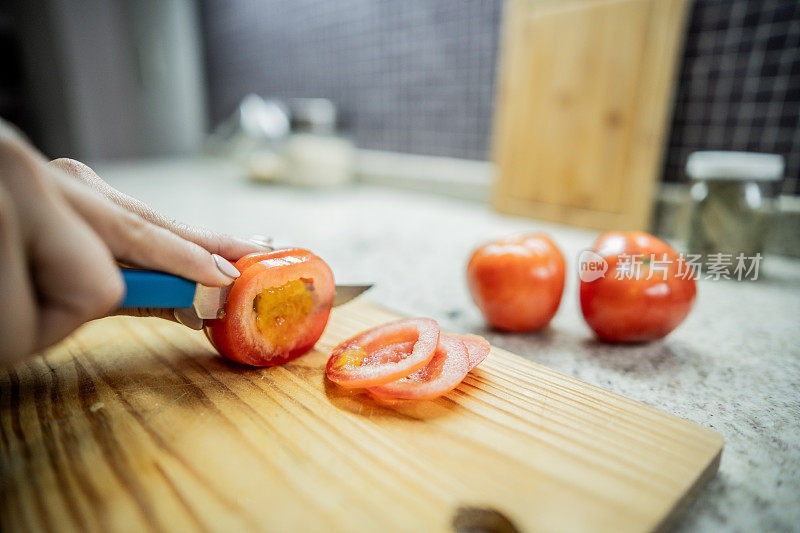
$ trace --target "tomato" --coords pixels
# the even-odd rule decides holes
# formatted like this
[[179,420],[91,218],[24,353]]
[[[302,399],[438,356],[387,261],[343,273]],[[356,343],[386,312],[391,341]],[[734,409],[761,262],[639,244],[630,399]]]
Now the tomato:
[[457,336],[465,345],[468,351],[469,359],[469,369],[470,371],[483,361],[488,355],[490,351],[490,345],[486,339],[477,335],[470,334],[466,335],[459,335]]
[[580,302],[584,318],[600,339],[611,342],[644,342],[664,337],[678,326],[690,312],[696,296],[696,285],[692,276],[684,274],[687,269],[681,258],[669,245],[653,236],[643,232],[611,232],[601,235],[594,245],[594,251],[608,262],[608,268],[605,275],[593,281],[580,281]]
[[492,242],[480,247],[472,254],[467,267],[468,284],[474,301],[490,324],[498,329],[517,332],[537,330],[548,324],[558,310],[565,282],[565,262],[562,254],[550,239],[540,234],[531,234]]
[[206,321],[206,335],[221,354],[240,363],[256,366],[271,366],[284,363],[308,352],[320,337],[327,323],[335,292],[334,278],[330,268],[323,260],[307,250],[289,249],[248,255],[240,259],[235,265],[241,274],[234,282],[225,304],[222,319]]
[[429,362],[424,367],[405,377],[396,381],[375,387],[367,388],[368,392],[379,399],[411,399],[418,400],[435,398],[448,392],[457,386],[464,378],[469,370],[470,360],[467,348],[459,336],[441,334],[435,353]]
[[415,318],[396,321],[365,331],[345,341],[334,348],[327,363],[326,372],[329,379],[342,387],[368,387],[394,381],[407,376],[425,366],[433,356],[439,341],[439,326],[435,320],[424,318]]

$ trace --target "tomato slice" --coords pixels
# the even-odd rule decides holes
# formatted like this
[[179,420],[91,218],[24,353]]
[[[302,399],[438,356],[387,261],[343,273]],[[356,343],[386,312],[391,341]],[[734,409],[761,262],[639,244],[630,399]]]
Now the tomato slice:
[[224,308],[224,316],[220,319],[207,321],[205,330],[209,339],[221,354],[237,362],[254,366],[271,366],[284,363],[308,352],[320,337],[327,323],[335,291],[333,275],[327,264],[311,252],[299,249],[289,249],[246,256],[235,263],[241,274],[234,282]]
[[460,336],[442,334],[434,355],[426,366],[402,379],[382,385],[368,388],[369,393],[380,399],[412,399],[419,400],[436,398],[448,392],[457,386],[464,378],[469,371],[470,359],[468,351]]
[[434,355],[439,339],[439,326],[435,320],[424,318],[415,318],[396,321],[365,331],[345,341],[334,348],[327,363],[326,372],[329,379],[341,386],[350,388],[374,386],[398,380],[424,367]]
[[488,356],[490,349],[490,344],[486,339],[480,336],[472,334],[468,334],[466,335],[459,335],[457,336],[465,345],[467,349],[469,358],[469,369],[470,371],[483,361]]

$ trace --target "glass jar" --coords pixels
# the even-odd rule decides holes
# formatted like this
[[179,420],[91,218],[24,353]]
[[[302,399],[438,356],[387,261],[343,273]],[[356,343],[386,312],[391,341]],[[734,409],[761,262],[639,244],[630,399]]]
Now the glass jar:
[[710,254],[729,254],[735,259],[740,253],[747,257],[754,257],[763,252],[774,210],[777,186],[783,175],[784,161],[781,155],[740,152],[707,151],[691,153],[686,165],[686,173],[693,181],[690,192],[692,206],[689,224],[688,253],[702,256],[702,263],[707,264]]
[[292,114],[292,132],[285,145],[285,181],[293,185],[319,187],[344,185],[352,180],[354,174],[355,148],[351,140],[337,132],[337,111],[335,106],[330,100],[318,98],[309,99],[291,99],[289,103]]

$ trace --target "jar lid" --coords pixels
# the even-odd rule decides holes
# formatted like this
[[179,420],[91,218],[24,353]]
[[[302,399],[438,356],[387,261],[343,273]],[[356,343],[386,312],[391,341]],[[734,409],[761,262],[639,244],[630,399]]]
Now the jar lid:
[[317,133],[334,133],[337,121],[337,110],[335,105],[332,101],[322,98],[295,98],[288,101],[291,111],[293,130]]
[[686,164],[686,172],[691,178],[701,180],[779,181],[782,177],[784,170],[784,160],[781,155],[761,153],[729,151],[700,151],[690,154]]

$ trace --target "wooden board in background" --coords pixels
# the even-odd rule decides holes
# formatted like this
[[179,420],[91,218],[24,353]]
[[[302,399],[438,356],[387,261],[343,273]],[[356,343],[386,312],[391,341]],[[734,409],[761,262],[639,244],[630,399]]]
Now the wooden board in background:
[[507,0],[495,117],[494,159],[498,169],[493,204],[499,211],[596,229],[647,230],[655,183],[660,173],[663,149],[671,108],[675,73],[682,44],[689,0]]
[[0,461],[2,476],[0,519],[3,530],[110,530],[447,531],[457,516],[460,526],[488,525],[500,531],[648,531],[664,526],[717,470],[723,442],[717,433],[561,374],[498,349],[454,391],[441,399],[395,408],[381,407],[359,392],[347,392],[325,381],[323,367],[329,350],[343,338],[397,316],[361,300],[336,309],[317,350],[283,367],[256,369],[236,365],[216,356],[202,335],[156,319],[109,318],[89,324],[42,356],[0,373]]

